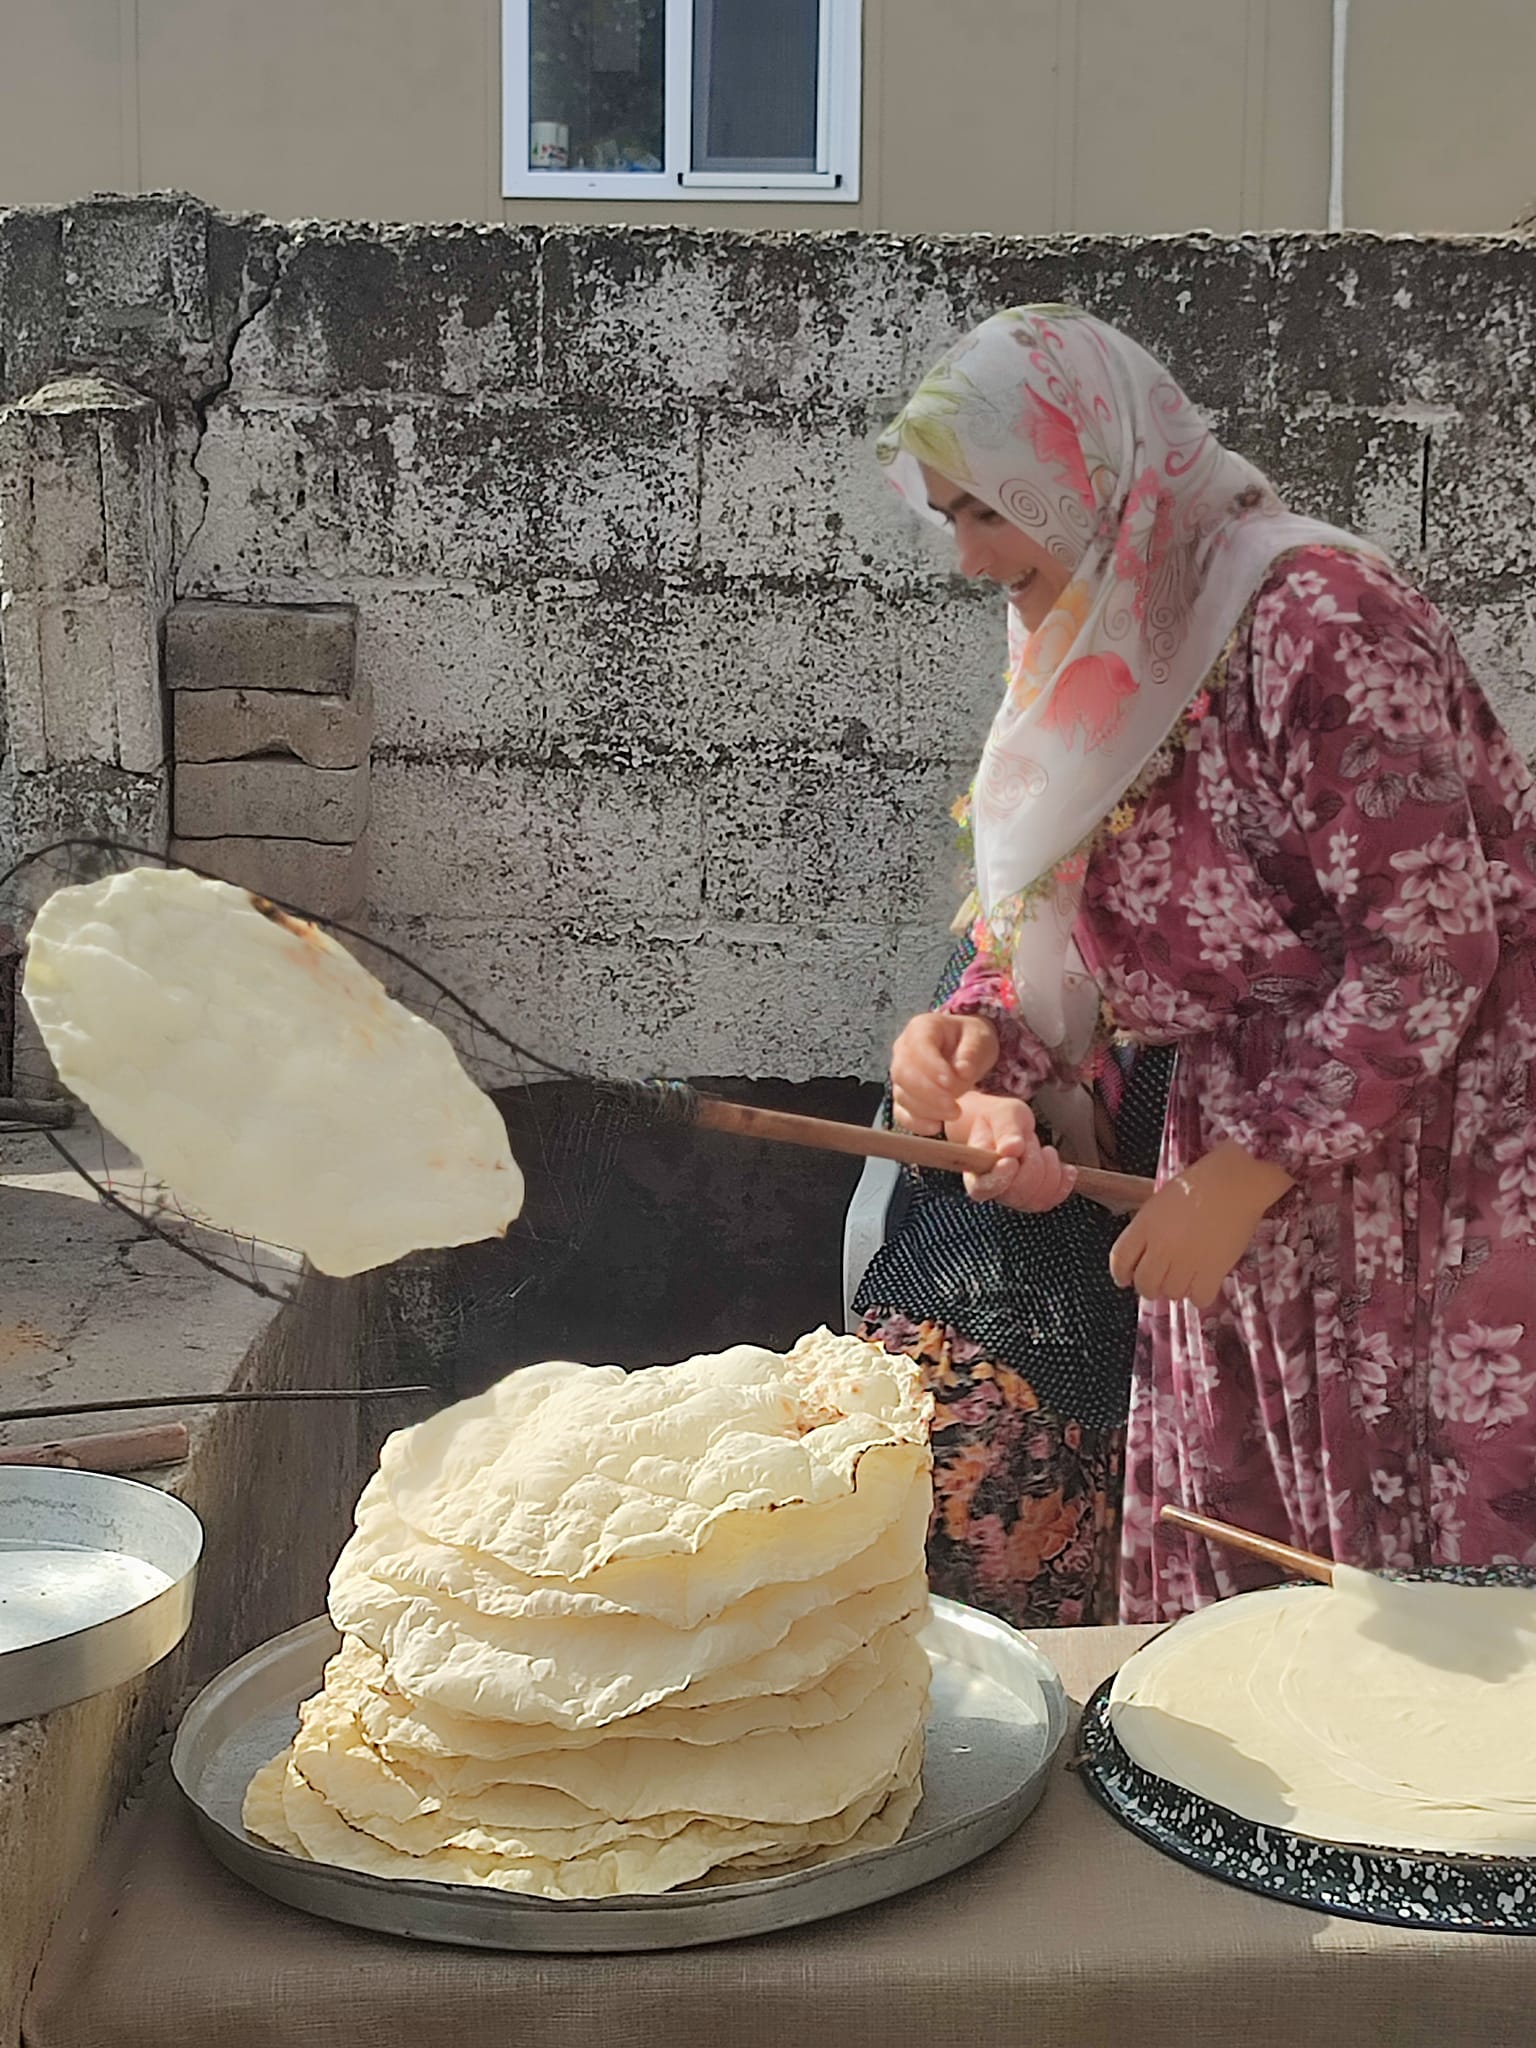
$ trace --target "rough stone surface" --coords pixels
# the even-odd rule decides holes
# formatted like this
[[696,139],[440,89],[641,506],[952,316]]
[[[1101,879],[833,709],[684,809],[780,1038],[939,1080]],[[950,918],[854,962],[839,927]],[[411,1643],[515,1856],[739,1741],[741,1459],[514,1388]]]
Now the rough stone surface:
[[371,708],[366,689],[347,697],[241,688],[220,690],[184,689],[173,699],[173,750],[178,763],[206,763],[263,755],[288,755],[318,769],[352,768],[367,762],[372,736]]
[[164,850],[169,824],[169,786],[164,774],[135,773],[87,761],[32,773],[17,774],[10,785],[9,820],[0,815],[0,825],[10,823],[12,856],[58,839],[80,836],[114,839],[153,851]]
[[[192,1437],[188,1462],[151,1478],[188,1502],[204,1521],[205,1544],[192,1627],[179,1649],[138,1680],[40,1719],[0,1728],[0,2039],[16,2043],[21,2003],[49,1928],[147,1757],[193,1688],[255,1644],[321,1610],[327,1574],[384,1431],[409,1417],[395,1401],[336,1408],[308,1403],[150,1411],[134,1420],[184,1419]],[[5,1284],[0,1356],[9,1407],[123,1396],[374,1383],[394,1377],[378,1282],[307,1282],[298,1302],[281,1311],[141,1235],[132,1224],[99,1205],[41,1137],[11,1137],[0,1145],[0,1280]],[[0,1425],[0,1442],[19,1444],[104,1426],[90,1417]],[[101,1158],[102,1139],[82,1129],[71,1136],[81,1158]]]
[[345,587],[357,578],[467,580],[491,588],[537,576],[653,576],[690,568],[697,548],[697,421],[685,412],[548,411],[493,396],[422,404],[346,403],[249,410],[235,392],[210,417],[197,462],[208,488],[207,515],[181,561],[181,589],[190,594],[272,596]]
[[[429,966],[515,998],[552,1051],[606,1065],[807,1077],[878,1071],[899,1009],[922,998],[957,885],[948,818],[995,703],[1004,642],[998,609],[952,576],[942,541],[901,513],[871,462],[873,432],[941,348],[999,304],[1071,299],[1126,327],[1167,359],[1231,442],[1263,462],[1295,502],[1378,538],[1445,604],[1517,738],[1536,739],[1532,406],[1520,368],[1536,351],[1536,250],[1528,240],[1282,236],[1018,240],[711,234],[693,230],[388,228],[229,221],[177,198],[0,217],[0,360],[8,377],[90,362],[154,392],[166,409],[180,596],[229,606],[342,604],[356,607],[356,672],[375,702],[374,909]],[[16,617],[22,669],[34,621]]]
[[284,232],[272,222],[222,217],[188,195],[172,193],[135,198],[106,195],[61,208],[0,211],[0,397],[17,398],[60,370],[111,368],[134,387],[170,404],[199,405],[225,382],[233,340],[270,289]]
[[350,845],[329,845],[302,839],[227,838],[200,840],[171,840],[171,859],[300,911],[320,916],[347,918],[362,909],[368,894],[370,866],[366,839]]
[[271,605],[192,601],[175,604],[165,621],[165,681],[172,693],[210,691],[231,694],[236,690],[345,696],[351,691],[354,674],[356,610],[350,605]]
[[284,250],[281,288],[252,319],[241,339],[241,387],[306,398],[338,397],[363,392],[413,392],[435,397],[486,391],[534,391],[539,385],[539,237],[536,232],[465,226],[438,228],[347,225],[304,232]]
[[337,770],[316,769],[295,761],[262,759],[178,766],[175,780],[173,822],[177,836],[192,840],[258,837],[311,840],[330,845],[349,845],[360,839],[368,823],[369,787],[367,767]]

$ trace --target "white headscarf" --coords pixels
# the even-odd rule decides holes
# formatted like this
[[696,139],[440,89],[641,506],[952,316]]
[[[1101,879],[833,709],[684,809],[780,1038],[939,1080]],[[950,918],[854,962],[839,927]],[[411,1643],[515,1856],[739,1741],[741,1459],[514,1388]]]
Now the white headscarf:
[[1276,557],[1299,546],[1365,546],[1341,530],[1288,513],[1262,472],[1222,447],[1166,369],[1126,336],[1073,308],[1031,307],[1000,313],[974,330],[927,376],[879,443],[892,482],[915,509],[930,515],[921,463],[1003,515],[1073,572],[1054,609],[1031,635],[1010,608],[1009,685],[986,742],[972,796],[980,943],[1011,975],[1022,1017],[1064,1069],[1078,1069],[1092,1042],[1099,997],[1072,940],[1086,875],[1086,843],[1174,730]]

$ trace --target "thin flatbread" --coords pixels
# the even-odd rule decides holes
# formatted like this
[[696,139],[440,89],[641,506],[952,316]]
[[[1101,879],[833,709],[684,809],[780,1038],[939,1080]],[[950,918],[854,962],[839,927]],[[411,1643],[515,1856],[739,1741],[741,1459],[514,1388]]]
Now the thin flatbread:
[[62,1082],[196,1217],[229,1232],[300,1252],[320,1271],[343,1277],[386,1264],[414,1251],[500,1236],[522,1208],[523,1186],[499,1111],[469,1078],[444,1034],[400,1005],[342,946],[319,929],[227,884],[175,869],[143,867],[56,892],[38,912],[28,943],[23,990]]

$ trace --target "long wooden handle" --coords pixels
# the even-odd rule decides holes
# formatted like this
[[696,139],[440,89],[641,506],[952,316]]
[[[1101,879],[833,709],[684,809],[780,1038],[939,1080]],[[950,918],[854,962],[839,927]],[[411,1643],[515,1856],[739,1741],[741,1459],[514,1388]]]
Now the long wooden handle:
[[1169,1524],[1223,1546],[1246,1553],[1273,1565],[1280,1570],[1331,1585],[1333,1580],[1333,1565],[1329,1560],[1257,1534],[1240,1529],[1166,1503],[1160,1510],[1160,1518]]
[[[987,1173],[998,1163],[996,1155],[985,1150],[912,1135],[758,1108],[710,1097],[698,1097],[694,1121],[705,1128],[765,1140],[855,1156],[880,1158],[953,1173]],[[1077,1191],[1090,1199],[1114,1208],[1139,1208],[1156,1190],[1150,1179],[1086,1167],[1078,1169]]]
[[110,1433],[89,1435],[34,1445],[0,1448],[0,1465],[35,1465],[110,1473],[132,1472],[180,1462],[188,1456],[189,1438],[186,1424],[166,1423]]

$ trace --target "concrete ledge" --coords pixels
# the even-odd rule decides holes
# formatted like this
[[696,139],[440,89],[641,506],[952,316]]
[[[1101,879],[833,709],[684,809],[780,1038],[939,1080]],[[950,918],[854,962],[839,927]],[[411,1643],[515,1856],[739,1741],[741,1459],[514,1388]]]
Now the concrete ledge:
[[[255,1643],[321,1610],[326,1577],[384,1433],[421,1413],[420,1405],[380,1402],[367,1405],[268,1404],[151,1411],[133,1421],[182,1417],[192,1433],[188,1462],[165,1473],[141,1475],[184,1498],[204,1519],[206,1545],[192,1630],[176,1653],[134,1683],[38,1720],[0,1728],[0,2046],[16,2048],[21,2002],[53,1921],[147,1757],[191,1689]],[[394,1378],[380,1282],[307,1280],[296,1303],[278,1309],[135,1232],[131,1223],[97,1204],[41,1138],[0,1141],[0,1365],[7,1407],[151,1392],[188,1393],[365,1383],[371,1371]],[[28,1442],[112,1425],[89,1415],[75,1420],[0,1425],[0,1443]]]

